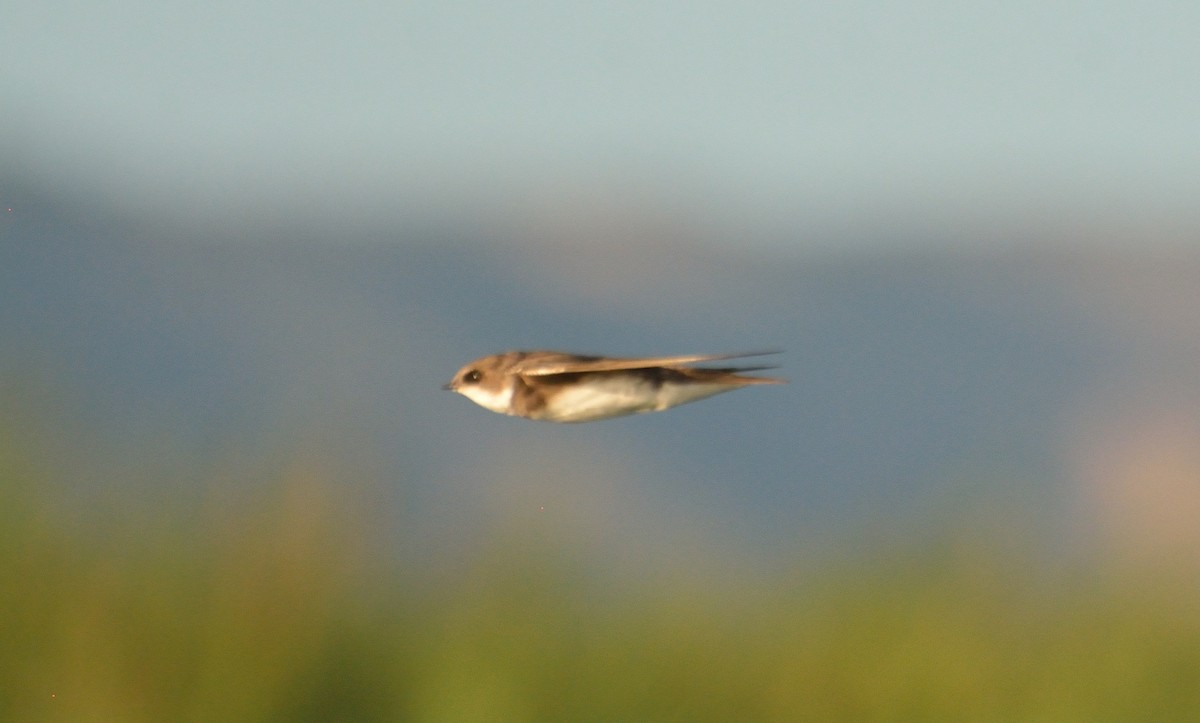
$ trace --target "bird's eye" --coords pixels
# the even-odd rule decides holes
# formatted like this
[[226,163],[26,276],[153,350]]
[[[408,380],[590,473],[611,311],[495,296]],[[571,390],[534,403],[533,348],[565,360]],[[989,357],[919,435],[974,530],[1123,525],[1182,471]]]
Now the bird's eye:
[[481,378],[481,373],[477,370],[473,369],[466,372],[463,376],[463,381],[466,383],[477,383]]

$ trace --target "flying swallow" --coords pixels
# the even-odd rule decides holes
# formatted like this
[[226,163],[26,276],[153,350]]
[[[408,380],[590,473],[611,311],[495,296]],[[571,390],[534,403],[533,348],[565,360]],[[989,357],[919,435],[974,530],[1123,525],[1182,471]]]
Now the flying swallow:
[[510,351],[481,358],[464,366],[444,388],[462,394],[479,405],[494,412],[536,420],[567,423],[591,421],[639,413],[659,411],[745,386],[787,383],[781,378],[745,376],[739,373],[771,368],[767,366],[709,368],[688,366],[692,364],[772,354],[776,352],[636,358],[618,358],[579,355],[550,351]]

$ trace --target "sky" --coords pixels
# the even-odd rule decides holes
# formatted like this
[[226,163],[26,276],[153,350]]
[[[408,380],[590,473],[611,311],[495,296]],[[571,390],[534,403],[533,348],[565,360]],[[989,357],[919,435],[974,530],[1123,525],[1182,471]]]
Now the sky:
[[731,242],[743,243],[799,222],[835,230],[902,219],[950,223],[961,217],[978,224],[1016,216],[1121,217],[1195,221],[1200,184],[1200,42],[1200,4],[1182,2],[836,3],[442,3],[123,2],[10,3],[0,13],[0,160],[58,188],[75,189],[130,209],[152,209],[195,219],[274,213],[292,218],[382,218],[400,208],[507,207],[607,185],[632,188],[652,202],[676,202],[751,233]]

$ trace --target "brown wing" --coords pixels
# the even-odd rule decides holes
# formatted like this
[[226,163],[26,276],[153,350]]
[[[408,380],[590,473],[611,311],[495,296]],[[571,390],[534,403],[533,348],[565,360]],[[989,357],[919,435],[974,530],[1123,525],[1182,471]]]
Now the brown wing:
[[545,353],[545,356],[533,355],[519,363],[514,371],[526,376],[540,376],[560,374],[610,371],[659,367],[674,367],[696,363],[766,355],[780,353],[777,351],[761,351],[757,352],[717,355],[693,355],[639,358],[614,358],[579,356],[555,353]]

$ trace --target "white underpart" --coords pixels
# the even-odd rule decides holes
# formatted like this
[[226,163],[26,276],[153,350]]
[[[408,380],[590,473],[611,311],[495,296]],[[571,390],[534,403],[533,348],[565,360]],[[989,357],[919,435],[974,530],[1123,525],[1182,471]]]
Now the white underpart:
[[511,403],[513,389],[512,385],[507,385],[498,390],[489,390],[477,385],[459,386],[457,391],[479,405],[491,411],[504,414],[512,414]]
[[624,376],[617,375],[610,379],[596,378],[585,384],[563,386],[552,398],[543,413],[545,419],[562,422],[581,422],[639,413],[663,410],[735,388],[729,384],[667,383],[659,387]]

